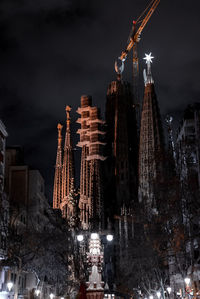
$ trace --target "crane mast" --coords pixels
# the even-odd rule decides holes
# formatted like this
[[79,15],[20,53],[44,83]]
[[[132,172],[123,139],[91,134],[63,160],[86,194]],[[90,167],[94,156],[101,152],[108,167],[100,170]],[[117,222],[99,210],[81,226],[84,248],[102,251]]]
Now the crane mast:
[[[117,59],[120,61],[120,66],[116,60],[115,63],[115,70],[120,77],[124,69],[124,63],[126,59],[128,54],[131,50],[132,48],[133,54],[132,62],[133,64],[133,87],[134,103],[137,105],[139,102],[139,67],[137,51],[137,44],[139,43],[141,34],[146,25],[160,2],[160,0],[152,0],[136,21],[133,21],[132,29],[131,30],[126,48]],[[139,122],[139,111],[136,111],[136,116]]]

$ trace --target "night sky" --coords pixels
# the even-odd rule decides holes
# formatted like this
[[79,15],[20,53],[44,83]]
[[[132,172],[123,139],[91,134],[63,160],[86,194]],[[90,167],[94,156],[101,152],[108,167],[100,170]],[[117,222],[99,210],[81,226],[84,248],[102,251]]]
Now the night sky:
[[[26,156],[26,162],[33,167],[40,170],[47,183],[47,193],[51,195],[57,144],[57,122],[65,123],[65,105],[70,104],[73,109],[73,124],[78,116],[75,112],[79,104],[81,94],[89,94],[93,96],[93,103],[98,105],[104,113],[106,91],[109,82],[116,79],[114,68],[114,61],[125,47],[132,23],[148,5],[149,0],[4,0],[0,0],[0,95],[1,99],[0,116],[7,128],[9,135],[7,145],[24,145]],[[158,98],[162,115],[169,113],[177,117],[188,103],[199,101],[200,89],[199,77],[200,65],[200,20],[199,16],[200,4],[198,0],[162,0],[145,28],[139,46],[140,74],[145,65],[143,60],[144,54],[151,52],[155,58],[152,68]],[[131,81],[131,62],[128,58],[123,75],[124,80]],[[141,74],[141,86],[143,86]]]

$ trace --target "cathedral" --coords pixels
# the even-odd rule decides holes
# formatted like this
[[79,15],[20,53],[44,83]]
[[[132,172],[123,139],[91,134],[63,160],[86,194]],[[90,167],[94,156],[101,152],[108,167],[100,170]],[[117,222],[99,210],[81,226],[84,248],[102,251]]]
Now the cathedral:
[[[150,60],[147,60],[147,70],[144,71],[144,83],[145,85],[141,116],[141,125],[137,124],[135,103],[134,103],[131,85],[127,82],[122,80],[122,77],[118,75],[117,80],[110,83],[107,91],[105,121],[101,119],[99,109],[93,106],[91,96],[85,95],[81,96],[81,104],[77,111],[80,116],[76,122],[81,126],[76,133],[80,135],[80,140],[77,145],[81,150],[80,181],[80,190],[78,196],[78,203],[75,194],[74,157],[71,133],[71,120],[70,116],[71,108],[66,105],[66,131],[64,143],[64,147],[62,149],[62,125],[58,123],[58,140],[57,157],[55,171],[53,202],[53,207],[62,211],[63,217],[70,221],[79,217],[82,230],[105,228],[114,218],[117,214],[119,216],[124,213],[129,213],[141,202],[149,213],[156,213],[157,209],[158,193],[155,185],[158,179],[162,177],[163,168],[162,157],[164,153],[164,147],[163,132],[159,107],[155,91],[154,83],[151,71],[151,62],[152,56]],[[138,137],[138,125],[140,128],[140,134]]]
[[[99,108],[92,105],[92,97],[87,95],[81,96],[80,106],[77,110],[79,128],[77,133],[80,137],[77,147],[81,148],[80,173],[80,188],[76,189],[74,170],[74,155],[71,132],[71,107],[66,105],[66,129],[64,147],[62,143],[62,125],[58,123],[58,143],[55,170],[53,200],[53,209],[59,209],[73,231],[102,232],[111,231],[114,235],[116,240],[112,249],[112,253],[105,265],[104,279],[114,291],[115,284],[121,293],[125,292],[128,285],[132,288],[134,284],[139,284],[143,274],[131,279],[132,273],[147,269],[151,269],[152,265],[147,268],[149,261],[159,265],[158,269],[166,281],[172,285],[173,290],[181,287],[180,278],[178,283],[175,277],[180,277],[180,266],[178,270],[175,260],[183,258],[183,245],[181,238],[183,228],[189,226],[182,222],[182,207],[183,199],[177,166],[179,162],[176,156],[170,117],[167,118],[169,140],[165,149],[163,128],[155,86],[151,70],[152,57],[151,53],[145,56],[146,66],[144,73],[144,92],[141,111],[140,124],[137,120],[137,112],[131,85],[122,79],[121,73],[117,75],[117,79],[109,84],[106,99],[105,122],[101,117]],[[149,255],[148,262],[144,262],[145,255]],[[157,278],[150,277],[155,282]],[[136,269],[140,263],[140,269]],[[175,244],[175,240],[179,245]]]

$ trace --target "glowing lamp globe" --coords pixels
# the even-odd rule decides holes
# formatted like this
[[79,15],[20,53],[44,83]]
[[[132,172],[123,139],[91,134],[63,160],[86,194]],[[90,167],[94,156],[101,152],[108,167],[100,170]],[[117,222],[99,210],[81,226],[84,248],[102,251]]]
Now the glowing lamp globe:
[[153,296],[151,295],[150,294],[149,299],[153,299]]
[[107,240],[107,241],[111,242],[113,239],[113,235],[109,234],[106,236]]
[[53,299],[54,298],[54,294],[51,293],[50,295],[50,299]]
[[13,283],[12,282],[8,282],[7,285],[7,287],[9,291],[10,292],[13,286]]
[[37,297],[38,295],[39,297],[40,292],[41,291],[37,289],[35,292]]
[[83,241],[83,234],[82,236],[81,234],[77,236],[77,240],[80,242]]
[[188,285],[190,284],[190,278],[186,277],[184,280],[187,286]]
[[172,289],[170,288],[172,287],[167,287],[167,291],[170,295]]

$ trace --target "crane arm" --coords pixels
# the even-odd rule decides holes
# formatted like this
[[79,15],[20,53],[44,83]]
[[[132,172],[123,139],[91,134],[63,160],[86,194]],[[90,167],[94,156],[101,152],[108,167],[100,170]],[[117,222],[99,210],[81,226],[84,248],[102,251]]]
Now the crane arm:
[[[136,33],[134,27],[133,29],[133,33],[131,38],[130,39],[129,43],[126,48],[126,50],[122,52],[119,58],[121,61],[125,61],[127,57],[128,54],[132,48],[134,44],[139,42],[140,36],[144,28],[155,10],[160,2],[160,0],[154,0],[151,6],[143,20],[142,23],[138,29]],[[134,26],[135,27],[135,23]]]
[[152,6],[149,10],[141,25],[137,31],[136,35],[136,39],[140,36],[144,28],[152,15],[160,2],[160,0],[156,0],[156,2],[155,0]]

